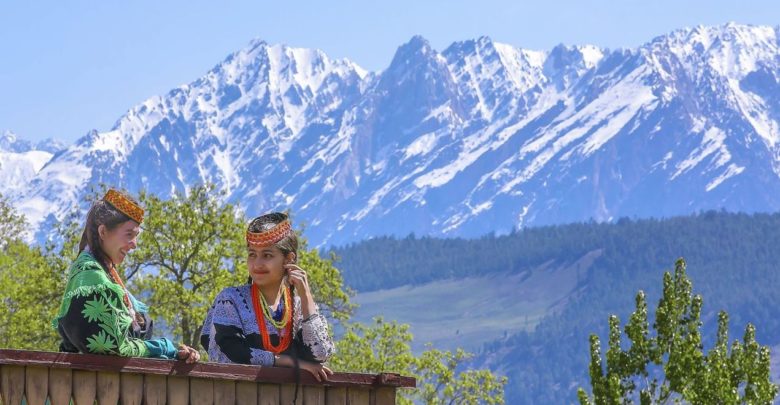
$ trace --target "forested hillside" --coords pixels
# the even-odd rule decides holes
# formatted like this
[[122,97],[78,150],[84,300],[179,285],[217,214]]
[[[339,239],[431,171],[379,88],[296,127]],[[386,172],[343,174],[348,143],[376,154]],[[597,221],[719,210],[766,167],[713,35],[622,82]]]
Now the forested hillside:
[[[780,344],[780,271],[780,214],[737,214],[711,211],[688,217],[641,220],[622,219],[613,224],[586,223],[525,229],[505,236],[486,236],[476,240],[420,238],[412,236],[403,239],[379,238],[337,249],[346,284],[362,292],[448,280],[457,280],[485,274],[519,274],[541,266],[566,266],[589,254],[596,257],[586,268],[572,267],[578,277],[576,286],[565,300],[531,330],[515,330],[484,345],[477,362],[508,375],[507,403],[568,403],[576,401],[576,386],[587,384],[588,334],[594,332],[606,337],[608,315],[616,312],[623,320],[633,308],[634,294],[641,289],[647,292],[650,305],[654,307],[659,296],[663,271],[672,269],[676,258],[685,256],[695,292],[704,296],[703,318],[706,348],[714,338],[717,313],[721,308],[730,314],[732,336],[741,336],[747,321],[756,324],[758,342],[774,346]],[[480,318],[502,313],[500,309],[487,306],[479,311]],[[522,290],[523,277],[507,278],[517,283],[518,291]],[[473,291],[491,298],[492,290]],[[414,325],[415,313],[409,313],[409,319],[401,319]],[[464,297],[450,297],[455,303]],[[465,325],[473,320],[463,319]]]

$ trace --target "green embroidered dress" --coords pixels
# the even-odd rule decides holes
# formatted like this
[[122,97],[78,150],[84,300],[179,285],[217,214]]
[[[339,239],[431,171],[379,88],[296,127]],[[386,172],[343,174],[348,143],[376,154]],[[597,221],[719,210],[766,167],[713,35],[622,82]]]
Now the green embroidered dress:
[[124,301],[125,290],[110,279],[108,274],[94,257],[89,252],[83,251],[69,269],[68,282],[57,317],[53,321],[53,325],[58,331],[62,339],[60,351],[116,355],[127,357],[146,357],[174,359],[177,351],[171,341],[164,338],[151,340],[152,322],[147,316],[148,308],[128,293],[131,303],[144,322],[134,322],[130,311]]

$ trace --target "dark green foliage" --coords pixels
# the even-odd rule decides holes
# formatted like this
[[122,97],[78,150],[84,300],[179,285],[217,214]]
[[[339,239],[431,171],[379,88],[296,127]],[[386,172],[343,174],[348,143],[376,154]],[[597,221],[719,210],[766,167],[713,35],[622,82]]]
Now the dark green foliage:
[[515,404],[572,403],[577,401],[576,387],[588,384],[589,336],[593,332],[607,340],[609,331],[603,320],[611,314],[627,320],[634,305],[631,294],[642,289],[649,303],[658,300],[662,292],[658,282],[671,259],[685,257],[690,267],[690,278],[696,281],[697,290],[708,302],[701,315],[703,344],[709,348],[715,343],[718,312],[724,310],[730,314],[730,333],[741,336],[748,322],[757,325],[756,340],[771,346],[780,344],[780,295],[776,292],[780,284],[780,214],[736,214],[721,212],[706,212],[694,216],[665,219],[630,220],[622,219],[613,224],[588,223],[534,228],[499,237],[486,237],[475,240],[445,240],[429,238],[376,239],[337,250],[345,283],[360,292],[406,284],[416,284],[477,274],[510,272],[517,273],[549,261],[562,265],[573,262],[587,253],[597,251],[601,253],[597,260],[583,272],[577,288],[561,311],[543,320],[532,333],[516,332],[486,345],[476,359],[478,366],[488,366],[507,375],[506,401]]

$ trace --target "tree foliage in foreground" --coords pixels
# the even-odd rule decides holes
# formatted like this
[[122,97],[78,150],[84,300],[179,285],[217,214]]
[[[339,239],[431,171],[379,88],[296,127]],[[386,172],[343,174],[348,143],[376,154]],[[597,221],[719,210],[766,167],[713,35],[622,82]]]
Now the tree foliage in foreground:
[[438,405],[449,404],[504,404],[504,387],[507,382],[506,377],[500,377],[485,369],[463,369],[464,363],[468,361],[472,355],[460,349],[453,351],[441,351],[430,346],[418,356],[413,355],[410,347],[413,337],[409,330],[409,325],[385,321],[380,317],[376,317],[373,325],[349,324],[343,338],[336,342],[338,355],[331,362],[335,370],[369,373],[392,372],[417,377],[419,387],[413,391],[402,392],[398,399],[401,404],[421,403]]
[[688,403],[695,404],[771,404],[779,389],[770,380],[770,349],[755,342],[755,326],[748,324],[741,342],[737,339],[729,346],[727,312],[719,312],[716,344],[709,352],[704,353],[701,331],[701,312],[704,298],[692,293],[692,283],[686,274],[684,259],[678,259],[673,275],[666,271],[663,277],[663,293],[656,310],[656,318],[650,330],[645,294],[641,291],[635,296],[636,307],[624,329],[628,342],[623,342],[619,319],[613,314],[609,319],[609,340],[606,355],[602,356],[600,340],[595,334],[590,337],[590,364],[589,369],[592,397],[581,388],[577,391],[581,405],[595,404],[602,405],[639,403],[644,404]]

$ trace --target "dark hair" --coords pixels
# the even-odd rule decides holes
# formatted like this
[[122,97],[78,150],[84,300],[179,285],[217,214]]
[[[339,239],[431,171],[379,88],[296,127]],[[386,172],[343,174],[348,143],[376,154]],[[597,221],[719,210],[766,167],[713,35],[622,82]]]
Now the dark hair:
[[[101,199],[94,202],[88,212],[84,229],[79,246],[79,255],[88,245],[91,253],[107,271],[110,259],[103,249],[100,244],[100,236],[98,230],[99,226],[103,225],[109,230],[113,230],[118,226],[128,221],[133,221],[130,217],[117,209],[109,203]],[[121,193],[124,197],[137,204],[133,198],[125,193]]]
[[[248,231],[254,233],[263,232],[273,228],[278,224],[290,218],[287,214],[280,212],[274,212],[254,218],[248,225]],[[290,253],[295,253],[297,257],[298,243],[297,233],[293,232],[289,235],[273,245],[287,255]]]

